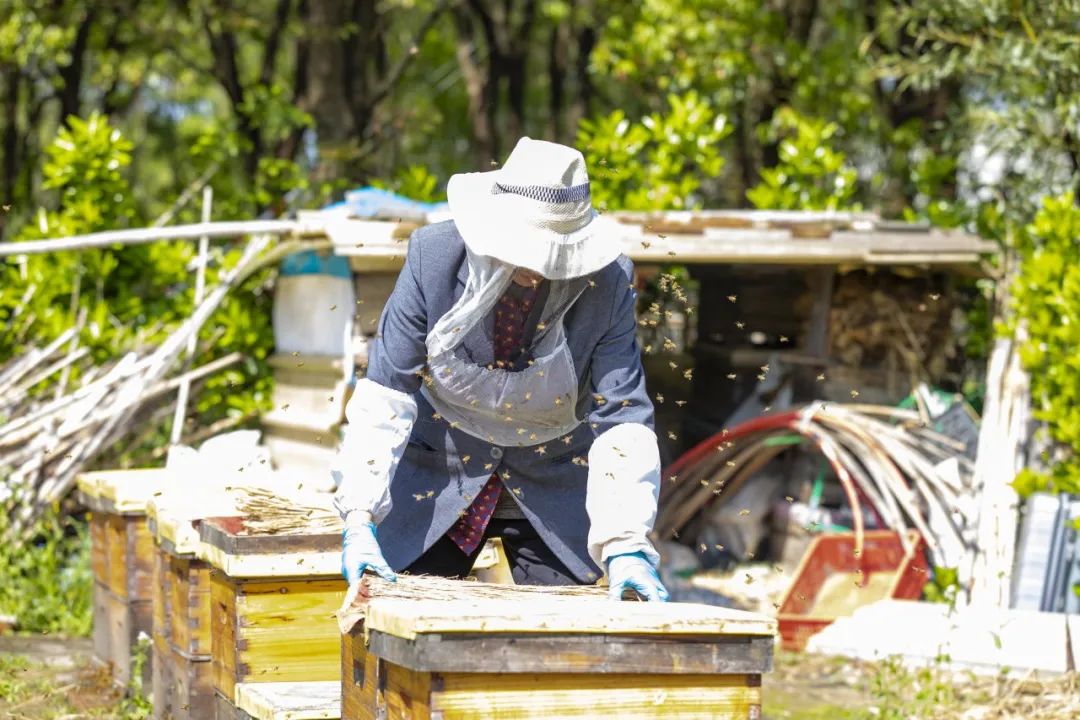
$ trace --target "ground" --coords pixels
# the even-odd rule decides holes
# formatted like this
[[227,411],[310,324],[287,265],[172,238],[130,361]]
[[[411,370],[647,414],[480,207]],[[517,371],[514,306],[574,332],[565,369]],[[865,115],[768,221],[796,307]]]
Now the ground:
[[91,663],[92,648],[88,639],[58,639],[36,636],[24,637],[0,636],[0,720],[75,720],[79,718],[121,720],[121,697],[105,670]]
[[[961,678],[946,679],[940,672],[908,672],[894,662],[856,663],[844,659],[777,652],[774,671],[764,679],[764,720],[893,720],[958,718],[965,720],[1061,720],[1080,717],[1080,677],[1074,676],[1048,683],[1027,679],[1008,683],[991,679],[974,682]],[[103,670],[93,664],[91,644],[85,639],[0,636],[0,720],[141,720],[147,717],[145,703],[125,701]]]

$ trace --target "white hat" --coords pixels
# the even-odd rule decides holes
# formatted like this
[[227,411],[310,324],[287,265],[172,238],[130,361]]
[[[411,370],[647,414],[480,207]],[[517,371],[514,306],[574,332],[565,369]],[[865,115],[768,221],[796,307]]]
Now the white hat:
[[621,226],[617,222],[600,216],[592,209],[589,180],[583,155],[575,149],[563,145],[522,137],[501,169],[489,172],[456,174],[450,178],[447,194],[450,212],[467,247],[474,254],[491,257],[514,266],[528,269],[554,280],[570,279],[598,271],[616,259],[622,251],[618,240]]

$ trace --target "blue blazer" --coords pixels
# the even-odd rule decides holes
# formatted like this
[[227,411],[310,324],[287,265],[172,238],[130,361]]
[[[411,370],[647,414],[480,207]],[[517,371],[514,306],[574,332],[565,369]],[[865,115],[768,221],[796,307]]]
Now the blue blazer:
[[[593,275],[589,286],[564,318],[564,323],[579,382],[578,417],[584,421],[570,436],[570,443],[558,440],[548,444],[543,455],[533,447],[498,447],[469,435],[441,420],[419,391],[427,354],[425,340],[428,332],[461,296],[468,275],[464,243],[452,220],[418,229],[409,242],[406,261],[382,315],[369,358],[367,377],[379,384],[414,396],[419,414],[390,486],[392,507],[379,526],[380,545],[388,562],[397,571],[403,570],[446,533],[481,490],[493,472],[511,473],[504,484],[513,490],[526,517],[555,554],[581,582],[596,582],[602,573],[587,553],[589,522],[585,507],[588,468],[583,462],[594,439],[618,423],[638,423],[653,427],[653,406],[647,394],[637,339],[632,263],[624,255]],[[477,363],[491,364],[495,352],[487,339],[462,349]]]

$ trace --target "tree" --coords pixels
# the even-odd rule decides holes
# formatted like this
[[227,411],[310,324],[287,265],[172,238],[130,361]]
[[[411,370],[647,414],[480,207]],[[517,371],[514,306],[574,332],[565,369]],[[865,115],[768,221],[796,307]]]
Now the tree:
[[[964,144],[981,146],[1004,159],[1008,168],[1001,179],[1015,202],[1034,210],[1031,200],[1043,194],[1080,189],[1080,142],[1077,119],[1080,108],[1080,49],[1077,4],[1071,0],[987,0],[978,3],[961,0],[911,0],[894,8],[885,22],[913,40],[895,45],[893,52],[882,60],[880,72],[905,87],[924,92],[960,84],[966,99]],[[981,178],[973,177],[970,181],[978,187]],[[1080,201],[1080,192],[1074,192],[1074,200]]]

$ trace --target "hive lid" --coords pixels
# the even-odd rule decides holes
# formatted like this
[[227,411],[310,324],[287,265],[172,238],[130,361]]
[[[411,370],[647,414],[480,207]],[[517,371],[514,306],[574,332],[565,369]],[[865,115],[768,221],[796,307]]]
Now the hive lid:
[[475,633],[679,635],[710,636],[770,636],[776,633],[776,620],[765,616],[731,609],[688,603],[613,602],[603,598],[551,598],[535,597],[524,601],[520,599],[442,600],[372,599],[367,608],[365,631],[376,630],[406,639],[412,639],[425,634]]
[[172,475],[165,468],[144,468],[140,469],[108,470],[83,473],[79,476],[78,486],[85,503],[93,510],[118,514],[146,514],[147,504],[155,494],[167,487]]

